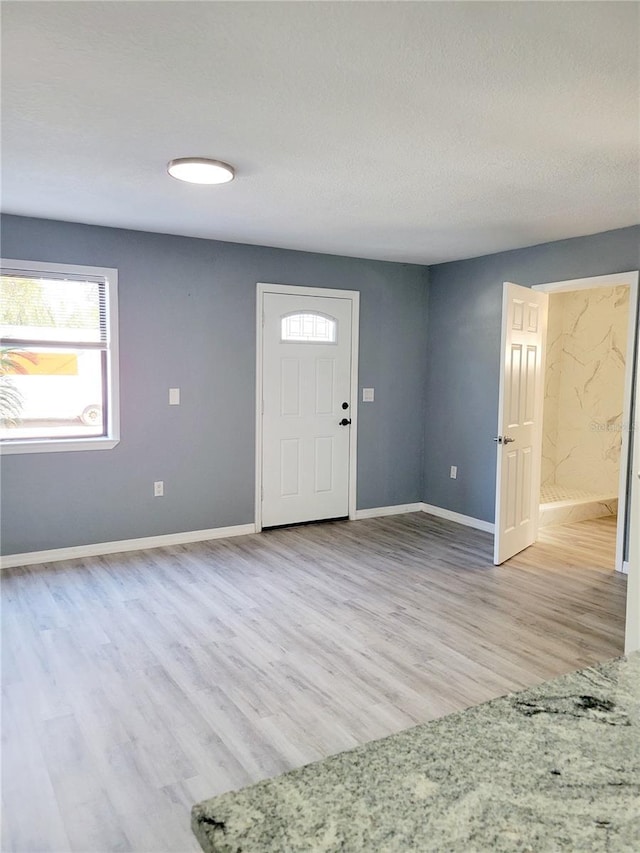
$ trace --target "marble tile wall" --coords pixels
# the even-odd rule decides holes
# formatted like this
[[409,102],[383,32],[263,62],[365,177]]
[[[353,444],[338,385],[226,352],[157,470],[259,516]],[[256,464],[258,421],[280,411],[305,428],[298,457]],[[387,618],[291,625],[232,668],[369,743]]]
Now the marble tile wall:
[[622,411],[629,302],[629,288],[623,286],[550,294],[543,434],[542,485],[554,483],[603,495],[617,495],[622,428]]
[[555,483],[559,400],[562,359],[563,335],[563,300],[564,294],[551,294],[549,300],[545,381],[541,482],[542,486]]

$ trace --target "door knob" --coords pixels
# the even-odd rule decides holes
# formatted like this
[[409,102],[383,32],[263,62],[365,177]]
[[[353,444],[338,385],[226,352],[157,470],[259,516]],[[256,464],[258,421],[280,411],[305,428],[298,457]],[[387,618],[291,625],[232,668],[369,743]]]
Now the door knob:
[[503,444],[507,444],[510,443],[515,442],[515,439],[507,436],[504,436],[503,440]]
[[346,426],[351,424],[351,419],[343,418],[339,423],[340,426]]

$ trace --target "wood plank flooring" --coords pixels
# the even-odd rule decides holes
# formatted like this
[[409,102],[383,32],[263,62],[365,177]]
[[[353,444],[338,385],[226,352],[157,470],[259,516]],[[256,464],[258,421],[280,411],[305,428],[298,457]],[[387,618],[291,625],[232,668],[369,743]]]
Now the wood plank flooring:
[[3,733],[2,749],[3,852],[28,853],[39,851],[198,851],[188,827],[192,802],[246,784],[622,652],[626,579],[612,571],[615,524],[606,519],[543,530],[541,541],[502,567],[491,566],[492,536],[420,513],[378,519],[324,524],[268,532],[261,535],[9,570],[2,577]]

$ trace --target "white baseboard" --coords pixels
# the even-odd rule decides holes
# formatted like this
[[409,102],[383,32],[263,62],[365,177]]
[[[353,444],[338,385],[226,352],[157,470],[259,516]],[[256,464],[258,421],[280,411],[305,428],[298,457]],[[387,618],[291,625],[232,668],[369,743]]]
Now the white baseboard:
[[628,561],[623,561],[621,570],[620,570],[622,574],[628,575],[630,566]]
[[356,510],[355,517],[356,520],[401,514],[421,511],[423,505],[417,501],[417,503],[405,504]]
[[486,532],[493,533],[495,526],[492,522],[488,522],[483,520],[468,516],[433,505],[422,503],[421,506],[422,511],[429,514]]
[[[251,534],[256,532],[255,523],[247,524],[124,540],[9,555],[0,557],[0,570],[9,568],[131,551],[176,545]],[[420,511],[467,526],[492,533],[494,529],[494,524],[431,505],[418,502],[414,503],[356,510],[356,520],[395,515]],[[623,571],[628,571],[628,565],[624,564]]]
[[131,551],[225,538],[255,533],[255,524],[247,524],[193,531],[102,543],[10,555],[0,557],[0,569],[4,569],[22,566]]
[[494,524],[439,507],[421,502],[405,504],[357,510],[355,516],[356,520],[394,515],[421,511],[435,516],[490,533],[494,533]]

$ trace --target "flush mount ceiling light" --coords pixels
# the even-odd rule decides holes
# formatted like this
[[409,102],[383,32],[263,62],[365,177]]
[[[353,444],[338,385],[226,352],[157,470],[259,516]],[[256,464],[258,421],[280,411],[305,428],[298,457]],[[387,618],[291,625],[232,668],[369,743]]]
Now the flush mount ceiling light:
[[172,159],[168,164],[168,173],[174,178],[191,183],[212,185],[226,183],[234,179],[235,172],[232,166],[217,160],[198,157]]

